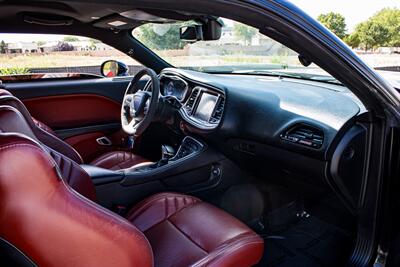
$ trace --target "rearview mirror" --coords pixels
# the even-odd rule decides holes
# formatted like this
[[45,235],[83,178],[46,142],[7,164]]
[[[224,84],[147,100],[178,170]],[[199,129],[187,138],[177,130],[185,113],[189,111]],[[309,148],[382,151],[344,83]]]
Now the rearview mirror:
[[128,66],[121,62],[113,60],[107,60],[109,61],[105,61],[101,66],[101,74],[105,77],[127,76],[130,74],[128,72],[129,70]]
[[203,36],[202,27],[201,25],[187,25],[189,26],[184,26],[180,27],[180,39],[189,42],[194,42],[198,41],[203,40]]
[[199,22],[197,21],[180,27],[180,39],[184,41],[192,42],[201,41],[201,40],[206,41],[216,40],[220,39],[222,31],[223,24],[222,20],[218,19],[216,20],[209,20],[205,22]]

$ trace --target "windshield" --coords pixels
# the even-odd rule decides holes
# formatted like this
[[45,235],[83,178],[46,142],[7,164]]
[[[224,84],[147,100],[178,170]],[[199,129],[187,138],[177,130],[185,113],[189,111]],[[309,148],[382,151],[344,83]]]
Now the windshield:
[[266,73],[266,71],[280,72],[296,74],[319,75],[327,76],[328,74],[314,64],[305,67],[300,63],[297,53],[268,37],[259,33],[257,29],[251,27],[232,20],[222,19],[224,25],[222,29],[221,39],[214,41],[198,41],[193,43],[181,41],[179,37],[179,28],[188,22],[165,24],[148,23],[133,30],[133,36],[170,64],[177,67],[207,72],[230,73],[234,72],[239,73],[253,72],[254,73]]

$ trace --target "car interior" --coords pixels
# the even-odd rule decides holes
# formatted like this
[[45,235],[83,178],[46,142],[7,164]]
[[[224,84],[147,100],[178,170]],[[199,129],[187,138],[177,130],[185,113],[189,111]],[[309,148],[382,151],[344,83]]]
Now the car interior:
[[[201,31],[203,39],[213,40],[218,37],[218,20],[214,15],[145,8],[127,4],[64,2],[35,2],[19,5],[6,0],[6,7],[0,9],[1,32],[24,33],[74,34],[99,39],[141,62],[144,68],[133,76],[117,75],[126,71],[124,65],[112,60],[100,66],[104,76],[86,75],[46,78],[39,75],[1,76],[0,103],[0,239],[1,261],[18,266],[344,266],[351,256],[359,234],[360,205],[366,201],[366,180],[372,124],[367,106],[345,84],[291,77],[237,73],[208,73],[171,66],[129,34],[133,29],[148,22],[185,21],[196,19],[203,22],[203,26],[187,27],[181,37],[187,39],[197,38]],[[115,73],[109,73],[103,69],[114,63]],[[110,26],[111,21],[123,21],[120,26]]]

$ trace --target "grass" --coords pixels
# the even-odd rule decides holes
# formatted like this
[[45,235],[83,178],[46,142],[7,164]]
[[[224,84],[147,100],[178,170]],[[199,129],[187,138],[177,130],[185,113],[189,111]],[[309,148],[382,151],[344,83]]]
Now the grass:
[[62,67],[85,66],[99,66],[106,60],[111,59],[115,59],[124,62],[129,65],[139,65],[136,61],[129,57],[120,53],[110,54],[97,54],[85,52],[59,52],[57,53],[42,53],[22,54],[0,55],[0,68],[41,68]]

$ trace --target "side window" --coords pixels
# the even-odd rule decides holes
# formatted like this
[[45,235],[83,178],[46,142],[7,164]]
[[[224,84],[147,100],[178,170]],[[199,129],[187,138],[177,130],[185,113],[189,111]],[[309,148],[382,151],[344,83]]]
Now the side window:
[[119,51],[97,40],[83,37],[75,36],[36,34],[0,34],[0,75],[36,74],[61,73],[72,73],[102,75],[100,68],[103,62],[110,60],[117,60],[127,65],[129,69],[128,73],[132,75],[142,68],[140,64],[130,57]]

